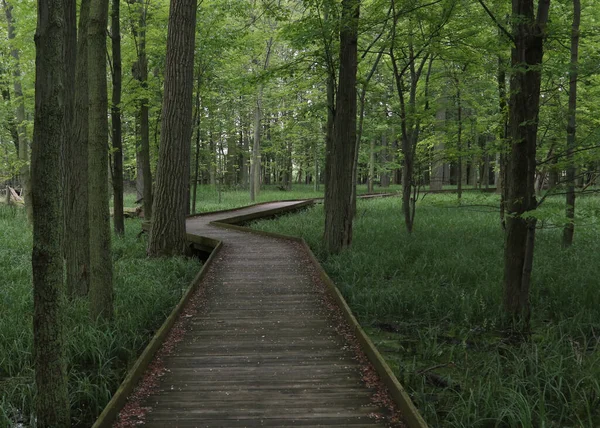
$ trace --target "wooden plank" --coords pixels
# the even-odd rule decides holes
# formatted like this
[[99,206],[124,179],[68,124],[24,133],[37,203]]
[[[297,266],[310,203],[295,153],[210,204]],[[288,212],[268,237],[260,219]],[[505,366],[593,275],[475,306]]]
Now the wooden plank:
[[137,422],[143,422],[144,426],[203,426],[207,427],[264,426],[379,426],[379,419],[371,416],[390,413],[374,398],[383,392],[363,382],[363,363],[357,360],[354,348],[340,332],[340,328],[323,300],[325,292],[314,280],[312,266],[306,264],[304,249],[293,240],[279,237],[275,239],[231,226],[229,230],[217,226],[222,222],[239,223],[266,215],[275,215],[308,205],[304,203],[281,202],[188,218],[188,239],[200,249],[218,242],[223,242],[219,256],[213,258],[211,272],[203,278],[199,286],[205,291],[203,308],[186,323],[183,339],[169,352],[164,353],[160,363],[164,369],[154,388],[141,397],[136,409],[146,410],[147,414]]

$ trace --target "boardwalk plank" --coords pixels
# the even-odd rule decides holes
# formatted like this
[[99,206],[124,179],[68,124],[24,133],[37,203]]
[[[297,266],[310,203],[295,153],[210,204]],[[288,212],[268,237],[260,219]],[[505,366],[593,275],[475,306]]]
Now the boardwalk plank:
[[387,412],[372,401],[374,390],[366,386],[362,379],[361,366],[344,338],[336,331],[335,324],[323,302],[323,291],[316,285],[301,249],[292,242],[213,226],[212,221],[293,204],[284,202],[237,210],[232,213],[220,213],[188,219],[188,233],[220,240],[225,244],[200,287],[206,291],[205,306],[189,322],[183,339],[163,362],[166,369],[155,391],[141,403],[149,411],[143,419],[145,427],[369,427],[382,425],[373,415]]

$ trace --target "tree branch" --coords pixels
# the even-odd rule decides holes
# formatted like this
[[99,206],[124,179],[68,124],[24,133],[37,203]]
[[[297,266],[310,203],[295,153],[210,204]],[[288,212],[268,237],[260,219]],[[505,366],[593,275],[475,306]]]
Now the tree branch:
[[502,32],[506,35],[508,39],[514,43],[515,43],[515,41],[511,33],[502,26],[496,18],[491,11],[482,0],[478,0],[478,1],[484,9],[489,16]]

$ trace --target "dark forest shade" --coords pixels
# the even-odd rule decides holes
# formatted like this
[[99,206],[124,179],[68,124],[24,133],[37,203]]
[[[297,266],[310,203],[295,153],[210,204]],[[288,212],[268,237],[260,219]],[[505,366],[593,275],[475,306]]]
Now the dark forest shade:
[[113,158],[113,191],[114,209],[113,222],[115,234],[123,236],[124,232],[124,227],[123,164],[123,148],[122,135],[121,112],[122,72],[121,47],[120,22],[120,0],[113,0],[111,14],[112,66],[112,97],[111,114]]
[[106,67],[106,29],[108,21],[108,0],[99,0],[91,2],[88,35],[89,140],[89,156],[88,161],[89,183],[90,253],[90,315],[94,320],[99,318],[110,320],[113,316],[113,280],[108,183],[108,120],[107,116],[108,106]]
[[64,253],[66,262],[67,282],[67,292],[69,296],[86,296],[89,290],[90,253],[89,248],[88,184],[88,107],[89,103],[88,82],[87,32],[89,17],[90,0],[83,0],[80,7],[79,20],[79,31],[77,39],[77,52],[75,61],[74,94],[74,106],[72,124],[67,130],[65,152],[65,181],[64,212],[65,216]]
[[190,146],[192,126],[192,108],[195,32],[197,0],[172,0],[169,17],[165,79],[164,90],[161,140],[157,170],[152,225],[147,252],[151,256],[163,256],[180,255],[186,253],[186,236],[185,223],[190,163]]
[[36,66],[34,136],[32,150],[32,163],[33,243],[32,261],[34,306],[33,329],[36,396],[36,407],[37,426],[41,428],[70,427],[70,421],[65,358],[63,310],[65,301],[63,286],[63,259],[60,242],[63,218],[61,204],[61,178],[60,159],[65,129],[65,85],[66,73],[64,47],[66,41],[64,1],[60,0],[38,0],[38,20],[35,38],[36,46]]

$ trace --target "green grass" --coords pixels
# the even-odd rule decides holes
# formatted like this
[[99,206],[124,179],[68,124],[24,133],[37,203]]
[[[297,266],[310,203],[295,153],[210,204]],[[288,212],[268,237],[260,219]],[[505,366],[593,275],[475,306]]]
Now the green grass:
[[537,238],[531,298],[533,314],[531,341],[515,341],[502,327],[503,315],[501,304],[503,265],[503,233],[499,223],[497,195],[467,194],[459,207],[455,195],[427,195],[418,207],[414,233],[409,237],[405,231],[399,198],[359,201],[352,249],[336,256],[327,257],[322,246],[323,206],[297,214],[254,224],[258,229],[305,237],[400,380],[408,390],[431,427],[599,427],[600,423],[600,268],[598,256],[600,252],[600,201],[596,198],[579,198],[575,246],[565,251],[560,248],[563,199],[550,199],[544,204]]
[[[249,191],[242,189],[229,189],[221,193],[221,199],[219,202],[219,193],[216,186],[206,185],[198,186],[197,195],[197,213],[229,209],[246,206],[251,204],[249,197]],[[263,186],[256,199],[256,203],[278,200],[288,200],[314,198],[319,198],[323,197],[324,188],[321,184],[320,190],[315,192],[312,185],[294,184],[291,191],[281,191],[274,185],[269,185]],[[124,202],[125,207],[136,207],[136,193],[125,193]],[[388,188],[376,187],[375,192],[396,192],[400,191],[400,186],[393,185]],[[367,192],[366,184],[357,187],[358,194],[363,194]]]
[[[128,220],[126,224],[126,237],[113,239],[113,251],[115,290],[115,322],[109,326],[101,326],[90,322],[86,300],[77,300],[68,306],[66,319],[69,389],[73,422],[75,427],[89,427],[104,407],[141,351],[175,305],[199,269],[198,261],[183,258],[161,259],[147,259],[145,251],[145,238],[135,237],[141,229],[140,220]],[[17,420],[28,424],[32,418],[34,397],[32,355],[32,320],[33,308],[31,288],[31,230],[27,226],[22,210],[0,205],[0,266],[0,315],[0,427],[13,426]]]

